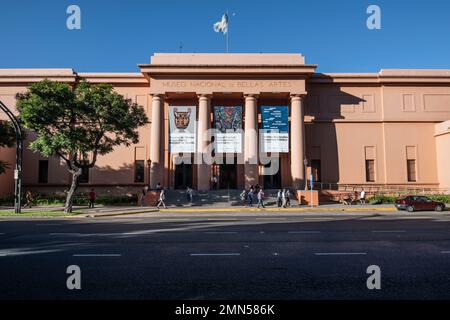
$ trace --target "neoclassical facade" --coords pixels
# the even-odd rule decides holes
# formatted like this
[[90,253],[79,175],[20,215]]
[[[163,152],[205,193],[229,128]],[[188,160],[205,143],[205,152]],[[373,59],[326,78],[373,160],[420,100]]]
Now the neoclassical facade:
[[[258,184],[270,190],[284,187],[302,189],[307,179],[326,188],[346,185],[439,188],[450,188],[450,70],[383,70],[377,73],[349,74],[316,74],[316,65],[306,64],[303,56],[298,54],[154,54],[149,64],[139,65],[141,73],[78,73],[71,69],[0,69],[0,100],[14,110],[16,93],[25,91],[28,84],[45,78],[75,84],[82,78],[94,83],[111,83],[119,93],[144,107],[150,120],[148,125],[140,129],[140,141],[138,145],[117,147],[114,152],[99,158],[96,167],[83,174],[82,186],[101,189],[109,193],[131,192],[145,185],[153,187],[158,183],[167,188],[184,188],[188,185],[200,190],[219,189],[238,189]],[[62,162],[56,158],[47,159],[26,149],[24,156],[23,188],[44,192],[65,189],[71,180]],[[0,177],[0,196],[13,192],[13,174],[11,170]],[[0,158],[14,164],[14,149],[0,149]],[[31,132],[27,139],[34,139]]]

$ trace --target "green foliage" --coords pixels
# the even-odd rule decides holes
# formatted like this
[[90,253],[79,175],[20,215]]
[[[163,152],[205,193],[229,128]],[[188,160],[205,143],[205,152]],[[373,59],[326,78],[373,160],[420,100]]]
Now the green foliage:
[[368,198],[368,202],[373,205],[378,204],[393,204],[397,198],[398,197],[393,196],[377,195]]
[[[137,196],[99,196],[96,200],[96,204],[105,205],[128,205],[132,206],[137,204]],[[65,203],[65,196],[61,195],[61,196],[41,194],[33,194],[34,197],[32,205],[35,206],[63,206]],[[74,197],[74,205],[85,206],[89,205],[89,201],[85,194],[79,194]],[[0,199],[0,205],[11,206],[14,204],[14,197],[10,197],[8,198]],[[23,199],[25,199],[25,195],[23,195]]]
[[[69,84],[45,80],[31,85],[26,93],[17,95],[17,107],[20,113],[20,117],[24,125],[38,134],[37,139],[30,144],[30,148],[48,157],[57,155],[66,161],[70,169],[94,166],[98,155],[103,155],[112,151],[114,147],[122,144],[127,145],[138,143],[139,139],[137,129],[148,122],[144,109],[114,91],[112,86],[108,84],[91,84],[82,80],[74,90]],[[86,159],[92,159],[88,164]]]
[[[396,196],[376,195],[369,198],[368,201],[371,204],[391,204],[395,203],[396,200],[403,197],[403,196],[398,197]],[[450,195],[428,195],[426,196],[435,201],[446,203],[450,203]]]

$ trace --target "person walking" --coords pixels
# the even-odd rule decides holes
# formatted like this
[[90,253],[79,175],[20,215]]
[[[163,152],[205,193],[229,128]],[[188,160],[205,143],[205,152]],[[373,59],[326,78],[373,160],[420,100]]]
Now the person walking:
[[186,193],[187,201],[191,203],[192,205],[193,199],[193,189],[189,187],[187,187]]
[[253,206],[253,202],[254,190],[254,186],[252,185],[249,190],[247,197],[248,201],[248,205],[251,207]]
[[360,205],[365,205],[366,203],[366,193],[364,189],[365,188],[363,188],[360,194]]
[[282,191],[283,190],[279,189],[277,195],[277,206],[279,209],[282,205]]
[[26,199],[25,207],[31,208],[32,206],[33,200],[34,202],[33,197],[31,191],[28,190],[26,193],[25,197]]
[[260,188],[258,194],[257,193],[258,204],[257,208],[260,208],[262,205],[262,208],[265,208],[264,201],[264,197],[265,195],[262,188]]
[[214,174],[212,178],[213,190],[217,190],[218,180],[217,176],[215,175]]
[[157,206],[158,210],[162,204],[165,210],[166,209],[165,198],[166,200],[165,195],[165,190],[161,190],[160,192],[159,199]]
[[96,196],[96,191],[95,193],[94,189],[90,189],[92,190],[88,193],[89,207],[90,208],[94,208],[95,204]]
[[291,207],[290,198],[290,193],[289,189],[286,189],[285,195],[286,203],[285,202],[286,207]]
[[142,189],[140,197],[140,201],[141,207],[144,207],[145,203],[145,197],[148,190],[148,186],[146,186]]
[[246,206],[247,202],[247,191],[245,189],[241,192],[240,197],[240,198],[244,206]]
[[282,200],[282,207],[285,208],[286,208],[286,189],[283,189],[282,194],[281,192]]

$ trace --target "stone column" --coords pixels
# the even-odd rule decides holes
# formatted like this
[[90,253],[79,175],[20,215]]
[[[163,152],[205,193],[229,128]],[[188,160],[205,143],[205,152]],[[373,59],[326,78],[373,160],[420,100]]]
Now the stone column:
[[245,185],[247,189],[249,186],[258,184],[258,131],[257,108],[257,95],[245,95],[245,144],[244,148],[245,174]]
[[294,191],[303,189],[305,180],[304,171],[305,143],[304,130],[304,121],[303,98],[301,95],[291,95],[291,129],[290,134],[291,144],[290,148],[291,162],[291,171],[293,187]]
[[151,129],[150,154],[151,165],[150,166],[150,187],[154,189],[158,182],[162,184],[163,170],[163,166],[161,154],[161,122],[163,121],[162,116],[163,96],[156,94],[152,96],[152,106]]
[[210,190],[211,174],[211,168],[209,164],[206,164],[204,159],[202,155],[207,154],[208,140],[207,132],[210,127],[210,96],[203,94],[198,96],[199,100],[198,116],[197,135],[197,156],[196,158],[198,162],[197,167],[197,189],[203,191]]

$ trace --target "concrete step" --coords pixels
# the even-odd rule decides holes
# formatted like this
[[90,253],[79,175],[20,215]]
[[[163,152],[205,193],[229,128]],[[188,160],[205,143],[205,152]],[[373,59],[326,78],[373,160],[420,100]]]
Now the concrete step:
[[[200,191],[194,190],[193,197],[193,201],[192,205],[199,206],[217,207],[232,206],[243,206],[240,196],[242,190],[222,190]],[[185,190],[166,190],[166,204],[169,206],[177,206],[181,207],[191,205],[187,198]],[[264,190],[265,196],[264,201],[266,205],[272,206],[276,205],[276,198],[278,190]],[[291,195],[291,206],[295,206],[299,204],[296,199]],[[257,203],[256,195],[253,202]]]

